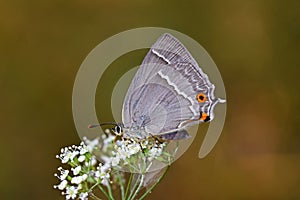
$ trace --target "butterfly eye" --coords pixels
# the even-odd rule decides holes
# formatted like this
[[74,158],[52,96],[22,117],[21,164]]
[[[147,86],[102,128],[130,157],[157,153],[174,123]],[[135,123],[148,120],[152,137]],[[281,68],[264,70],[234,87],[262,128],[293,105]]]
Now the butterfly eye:
[[202,93],[199,93],[197,96],[197,98],[198,102],[202,103],[206,101],[207,99],[206,95]]
[[200,121],[201,120],[205,122],[209,121],[210,119],[209,115],[205,113],[201,113],[200,117]]
[[115,126],[112,130],[116,135],[120,136],[122,131],[122,128],[121,127],[117,125],[118,126]]

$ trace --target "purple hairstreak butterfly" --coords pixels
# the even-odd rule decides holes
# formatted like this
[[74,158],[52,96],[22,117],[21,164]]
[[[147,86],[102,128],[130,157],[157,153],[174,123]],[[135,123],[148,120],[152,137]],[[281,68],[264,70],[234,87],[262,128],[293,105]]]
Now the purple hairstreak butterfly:
[[[215,86],[210,82],[209,78],[202,70],[189,52],[180,41],[170,34],[165,33],[153,44],[135,75],[130,85],[124,100],[122,112],[122,123],[117,124],[113,130],[115,134],[128,138],[132,137],[137,138],[145,138],[150,136],[154,136],[166,140],[180,140],[190,137],[185,128],[193,125],[208,122],[214,119],[214,108],[219,103],[224,103],[225,99],[216,98],[214,95]],[[100,125],[111,124],[113,123],[102,123]],[[91,128],[99,125],[90,125]]]

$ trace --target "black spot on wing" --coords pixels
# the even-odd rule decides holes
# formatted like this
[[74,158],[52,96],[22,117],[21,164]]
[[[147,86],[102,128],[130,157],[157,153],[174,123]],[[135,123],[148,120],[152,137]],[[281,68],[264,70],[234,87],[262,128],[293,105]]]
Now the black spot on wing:
[[204,121],[205,122],[207,122],[211,120],[209,116],[207,116]]

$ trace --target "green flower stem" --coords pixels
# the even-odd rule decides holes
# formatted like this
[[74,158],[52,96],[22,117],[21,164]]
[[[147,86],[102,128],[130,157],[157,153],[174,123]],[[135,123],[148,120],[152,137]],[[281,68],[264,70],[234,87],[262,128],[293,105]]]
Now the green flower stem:
[[131,166],[131,170],[135,171],[139,171],[140,170],[133,165],[129,163],[128,164],[130,168]]
[[90,193],[90,195],[93,199],[98,200],[103,200],[97,197],[97,196],[92,193]]
[[130,173],[130,175],[127,185],[125,195],[125,199],[127,199],[128,194],[130,187],[132,183],[133,175],[133,173]]
[[96,187],[100,184],[99,183],[95,183],[91,188],[90,187],[88,192],[90,192]]
[[98,185],[98,187],[101,191],[107,198],[107,199],[111,199],[110,198],[108,194],[104,189],[105,188],[101,187],[102,186],[98,184],[97,187]]
[[138,185],[139,182],[141,177],[141,174],[139,174],[139,175],[135,181],[134,185],[130,192],[130,194],[127,200],[133,199],[131,198],[134,193],[135,190]]
[[109,180],[107,185],[109,198],[110,200],[114,200],[114,198],[112,194],[112,190],[109,182]]
[[124,183],[122,177],[120,173],[120,171],[118,171],[117,174],[119,181],[120,188],[121,190],[121,194],[122,200],[125,200],[124,189]]
[[144,174],[141,175],[140,183],[134,194],[131,198],[133,200],[134,200],[134,199],[142,187],[144,182]]
[[170,167],[170,165],[168,165],[166,169],[160,178],[146,191],[139,199],[140,200],[144,199],[150,192],[151,194],[151,192],[165,176]]

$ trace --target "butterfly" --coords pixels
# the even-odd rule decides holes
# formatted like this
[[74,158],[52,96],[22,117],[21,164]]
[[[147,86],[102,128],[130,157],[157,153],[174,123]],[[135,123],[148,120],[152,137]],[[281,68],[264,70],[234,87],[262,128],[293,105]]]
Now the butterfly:
[[122,123],[116,125],[113,132],[124,137],[145,138],[151,136],[159,137],[164,140],[178,140],[190,137],[185,128],[193,125],[211,121],[214,117],[214,107],[219,103],[224,103],[225,100],[214,97],[215,86],[210,82],[208,77],[202,70],[189,52],[180,41],[170,34],[165,33],[153,44],[136,73],[130,85],[124,100],[122,112]]

